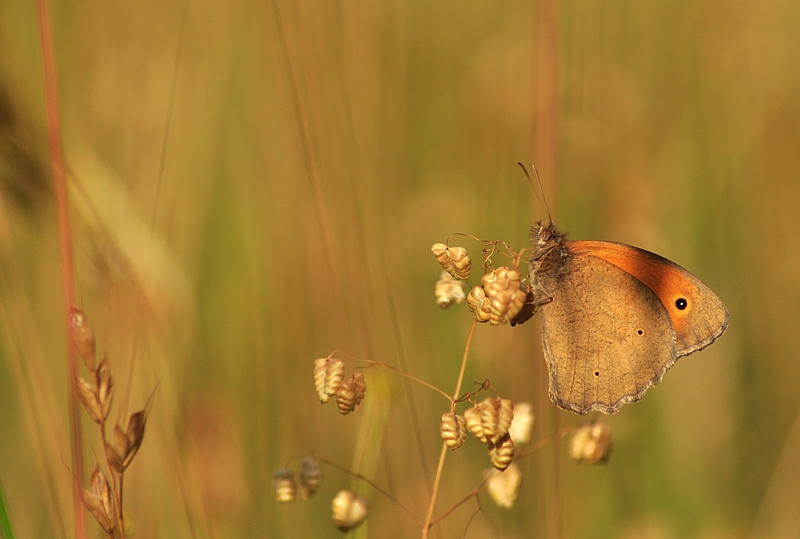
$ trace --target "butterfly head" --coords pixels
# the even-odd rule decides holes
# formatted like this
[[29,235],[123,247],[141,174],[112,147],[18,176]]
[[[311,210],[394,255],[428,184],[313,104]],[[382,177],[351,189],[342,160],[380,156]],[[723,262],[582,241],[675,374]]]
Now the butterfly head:
[[566,240],[566,233],[559,232],[552,223],[546,224],[540,220],[531,228],[531,238],[534,248],[534,252],[532,257],[533,261],[540,260],[548,253],[552,250],[559,247],[563,247]]

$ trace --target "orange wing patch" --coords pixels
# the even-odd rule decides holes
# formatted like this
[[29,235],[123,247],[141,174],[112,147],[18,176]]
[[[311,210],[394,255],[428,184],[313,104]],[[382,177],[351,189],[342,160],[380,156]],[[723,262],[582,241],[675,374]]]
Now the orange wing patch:
[[[685,322],[699,294],[699,290],[691,280],[691,274],[680,266],[654,253],[620,243],[601,241],[570,241],[567,246],[572,254],[584,254],[597,257],[619,268],[642,282],[656,294],[668,312],[676,333],[682,333],[685,329]],[[681,310],[676,304],[682,299],[686,301],[686,306]]]

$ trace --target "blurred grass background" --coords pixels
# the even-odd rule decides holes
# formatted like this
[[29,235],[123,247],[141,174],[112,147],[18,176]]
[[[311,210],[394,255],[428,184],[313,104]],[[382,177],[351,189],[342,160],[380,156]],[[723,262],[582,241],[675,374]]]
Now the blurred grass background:
[[[271,497],[271,473],[292,456],[312,451],[368,476],[423,517],[439,448],[438,423],[448,404],[439,396],[378,369],[367,370],[368,393],[364,405],[346,418],[316,400],[311,379],[312,361],[336,349],[389,363],[452,392],[470,320],[465,308],[441,312],[431,292],[439,271],[428,247],[458,231],[526,246],[528,227],[545,212],[533,198],[515,162],[537,163],[559,225],[578,239],[611,239],[653,250],[688,268],[719,294],[731,312],[730,330],[715,346],[681,361],[645,399],[608,418],[616,441],[610,464],[593,468],[568,462],[563,440],[520,460],[525,476],[516,508],[502,512],[481,495],[483,515],[471,501],[443,522],[435,537],[800,537],[800,351],[800,37],[800,4],[786,0],[760,2],[536,3],[381,2],[364,4],[308,2],[90,2],[53,5],[64,141],[70,173],[79,298],[117,377],[116,409],[124,421],[156,392],[143,446],[126,477],[126,505],[139,537],[334,537],[329,501],[349,478],[326,468],[322,491],[310,502],[278,506]],[[17,537],[72,536],[65,358],[56,221],[46,146],[41,66],[34,10],[30,2],[6,0],[0,4],[0,240],[2,311],[0,343],[0,473]],[[513,328],[478,328],[466,382],[490,380],[504,397],[534,402],[537,440],[584,419],[555,409],[546,396],[546,374],[536,322]],[[448,456],[437,514],[475,487],[488,461],[475,440]],[[359,537],[415,537],[419,530],[398,508],[363,485],[355,487],[371,499],[371,514]],[[86,421],[87,463],[103,453]]]

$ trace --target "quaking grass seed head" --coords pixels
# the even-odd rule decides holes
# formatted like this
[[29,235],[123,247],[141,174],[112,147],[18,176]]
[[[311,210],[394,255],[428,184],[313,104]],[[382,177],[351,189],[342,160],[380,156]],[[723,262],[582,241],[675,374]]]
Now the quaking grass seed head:
[[491,302],[487,296],[483,286],[474,286],[471,290],[467,298],[468,307],[477,322],[484,323],[491,321]]
[[313,374],[317,395],[322,403],[326,403],[330,398],[336,394],[344,378],[344,364],[340,359],[329,358],[320,358],[315,360]]
[[494,468],[487,469],[484,473],[487,491],[493,502],[500,507],[507,509],[513,507],[519,492],[522,476],[521,470],[516,464],[512,462],[505,471],[501,472]]
[[458,449],[465,441],[467,432],[466,425],[466,420],[463,416],[452,413],[446,413],[442,415],[440,427],[440,436],[450,450]]
[[294,472],[288,468],[282,468],[277,470],[273,474],[273,491],[275,499],[280,503],[287,503],[294,502],[296,498],[297,486]]
[[528,291],[526,284],[522,282],[519,271],[503,266],[483,276],[482,283],[485,295],[489,302],[489,321],[491,325],[505,324],[517,317],[525,303]]
[[592,464],[605,463],[609,457],[612,447],[612,441],[610,428],[605,422],[596,422],[582,425],[576,429],[570,442],[570,457],[577,462],[585,462]]
[[366,519],[368,515],[368,501],[348,490],[340,490],[332,501],[332,516],[335,524],[338,529],[344,532],[349,531],[361,525]]
[[469,408],[464,413],[466,426],[470,433],[484,443],[491,444],[496,444],[507,434],[514,417],[514,404],[510,399],[488,397],[477,405]]
[[520,402],[515,404],[514,408],[512,424],[509,428],[509,435],[516,444],[525,444],[529,442],[531,437],[532,427],[535,421],[532,405],[527,402]]
[[508,434],[506,434],[495,444],[490,444],[488,447],[488,451],[491,463],[497,470],[502,471],[506,470],[512,462],[515,450],[515,445]]
[[302,462],[300,474],[300,478],[301,494],[304,500],[309,500],[318,490],[321,484],[322,474],[319,464],[313,457],[305,457]]
[[450,247],[441,243],[436,243],[431,248],[432,252],[441,266],[455,279],[465,280],[469,278],[471,267],[471,260],[465,248],[461,247]]
[[436,283],[434,292],[437,304],[443,309],[447,309],[453,305],[462,303],[466,297],[465,286],[464,281],[455,279],[445,270],[443,270],[438,281]]
[[363,374],[360,370],[356,370],[353,374],[341,383],[336,393],[336,401],[339,412],[344,416],[354,411],[357,405],[362,403],[366,389],[366,384]]

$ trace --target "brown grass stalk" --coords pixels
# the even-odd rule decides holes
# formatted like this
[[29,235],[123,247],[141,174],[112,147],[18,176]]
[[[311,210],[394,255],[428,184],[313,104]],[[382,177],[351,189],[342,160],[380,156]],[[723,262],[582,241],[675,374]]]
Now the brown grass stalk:
[[[425,521],[423,525],[421,537],[425,539],[429,537],[438,491],[440,486],[444,463],[448,449],[446,444],[443,443],[433,487],[433,491]],[[458,399],[460,394],[464,376],[471,343],[477,324],[474,319],[468,336],[462,360],[461,366],[456,388],[453,395],[453,400]]]
[[73,507],[75,522],[75,537],[86,538],[85,512],[81,499],[81,483],[84,477],[80,411],[75,388],[75,382],[78,370],[76,352],[73,342],[71,325],[72,313],[75,303],[74,276],[74,268],[65,170],[61,140],[56,69],[50,8],[48,0],[37,0],[36,4],[43,69],[44,73],[45,99],[50,155],[56,199],[64,302],[64,321],[66,329],[68,369],[67,381],[69,405],[72,473],[78,480],[73,482]]

